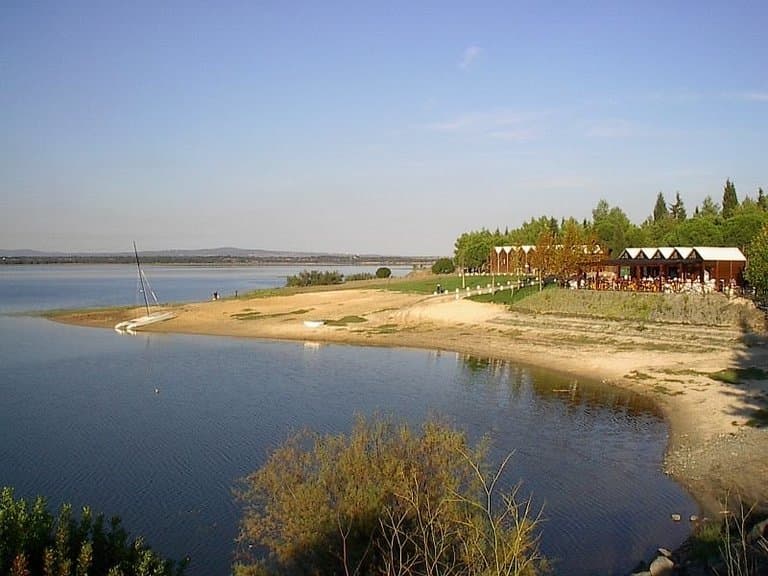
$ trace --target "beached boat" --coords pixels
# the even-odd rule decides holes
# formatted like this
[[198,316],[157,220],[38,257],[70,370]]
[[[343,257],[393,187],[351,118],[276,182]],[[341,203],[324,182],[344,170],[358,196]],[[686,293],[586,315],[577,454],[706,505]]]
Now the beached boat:
[[134,241],[134,250],[138,273],[138,278],[139,290],[142,294],[146,311],[145,315],[140,317],[120,322],[113,327],[118,333],[125,333],[132,334],[138,329],[149,325],[168,320],[176,316],[174,313],[169,311],[152,311],[150,303],[150,296],[155,307],[159,305],[157,298],[148,281],[141,266],[136,245]]
[[322,320],[305,320],[303,323],[305,327],[310,328],[318,328],[324,325],[325,322]]

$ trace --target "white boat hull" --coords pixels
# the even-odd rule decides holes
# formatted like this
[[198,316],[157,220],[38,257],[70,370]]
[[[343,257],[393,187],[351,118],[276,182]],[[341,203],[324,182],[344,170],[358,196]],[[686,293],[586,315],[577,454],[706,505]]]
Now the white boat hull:
[[121,322],[115,325],[114,328],[119,333],[133,333],[138,329],[153,324],[169,320],[175,317],[174,312],[157,312],[137,318]]

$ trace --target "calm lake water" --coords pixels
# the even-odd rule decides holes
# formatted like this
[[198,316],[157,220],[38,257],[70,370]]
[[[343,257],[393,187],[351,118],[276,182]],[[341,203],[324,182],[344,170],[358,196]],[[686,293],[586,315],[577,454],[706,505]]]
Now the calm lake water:
[[[228,575],[240,511],[230,492],[237,480],[263,463],[269,451],[294,431],[307,427],[323,432],[349,431],[356,415],[386,414],[418,425],[431,415],[441,415],[475,439],[490,436],[494,462],[514,451],[505,479],[508,486],[522,480],[524,494],[531,493],[537,506],[544,506],[543,547],[561,575],[625,574],[660,546],[675,547],[689,534],[687,523],[672,523],[669,513],[697,513],[696,504],[660,470],[668,430],[651,403],[636,395],[580,381],[575,393],[564,393],[574,380],[521,366],[438,352],[158,334],[121,336],[112,331],[60,325],[34,316],[0,315],[0,485],[13,485],[20,496],[45,495],[54,506],[64,501],[122,517],[131,534],[143,534],[151,546],[171,558],[191,557],[190,576]],[[0,312],[134,303],[135,271],[129,266],[0,266]],[[215,289],[222,294],[280,285],[300,268],[211,268],[146,267],[160,301],[206,300]]]

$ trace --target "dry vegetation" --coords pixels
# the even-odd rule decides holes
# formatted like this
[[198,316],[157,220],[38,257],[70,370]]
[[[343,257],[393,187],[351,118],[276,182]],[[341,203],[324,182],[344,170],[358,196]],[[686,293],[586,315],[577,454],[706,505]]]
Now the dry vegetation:
[[[488,575],[531,576],[541,573],[546,564],[538,549],[538,517],[531,512],[530,501],[517,502],[514,489],[506,494],[497,485],[505,464],[494,474],[483,468],[483,449],[469,447],[463,434],[435,421],[426,423],[417,435],[406,426],[379,419],[368,422],[360,418],[349,436],[322,436],[308,432],[294,436],[273,452],[266,464],[244,481],[240,496],[246,506],[240,537],[243,552],[234,569],[237,576],[292,573],[314,574],[449,575]],[[267,551],[267,557],[247,553],[254,550]]]
[[705,295],[691,294],[667,294],[572,290],[554,290],[550,289],[531,295],[513,306],[515,310],[535,313],[593,317],[642,322],[651,322],[721,327],[748,327],[752,330],[760,330],[765,328],[765,315],[746,299],[731,299],[719,293]]

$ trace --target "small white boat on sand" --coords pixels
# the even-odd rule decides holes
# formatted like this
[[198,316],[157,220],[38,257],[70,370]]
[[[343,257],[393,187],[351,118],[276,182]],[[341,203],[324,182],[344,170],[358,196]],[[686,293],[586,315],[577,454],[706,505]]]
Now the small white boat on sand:
[[175,314],[171,312],[155,312],[133,319],[121,322],[114,326],[115,330],[122,333],[125,332],[132,333],[137,329],[152,324],[168,320],[174,318]]
[[322,320],[305,320],[303,323],[305,327],[310,328],[318,328],[324,325],[326,323]]
[[175,314],[169,311],[152,311],[150,307],[150,303],[147,292],[151,295],[154,307],[159,305],[157,298],[142,270],[135,242],[134,243],[134,250],[138,272],[139,291],[142,293],[146,310],[146,314],[140,317],[120,322],[113,327],[118,333],[122,333],[134,334],[137,329],[173,318]]

